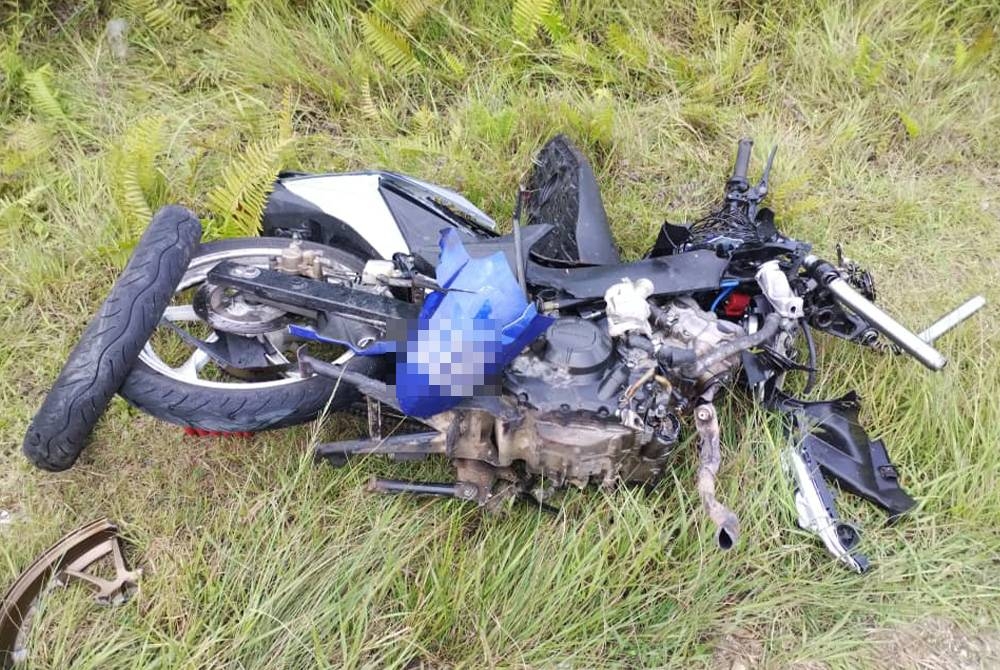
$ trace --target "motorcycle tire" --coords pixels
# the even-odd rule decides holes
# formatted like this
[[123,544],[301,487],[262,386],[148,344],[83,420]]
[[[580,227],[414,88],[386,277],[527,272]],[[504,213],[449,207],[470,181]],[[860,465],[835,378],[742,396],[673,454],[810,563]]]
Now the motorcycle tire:
[[59,375],[30,424],[23,443],[23,452],[34,465],[48,471],[64,471],[73,465],[87,444],[88,437],[115,393],[125,380],[145,343],[155,329],[199,243],[202,230],[198,217],[181,206],[167,206],[158,211],[141,237],[123,271],[114,284],[108,296],[70,354]]
[[[254,432],[286,427],[311,421],[328,406],[331,411],[340,410],[359,399],[357,392],[346,384],[337,385],[337,380],[316,375],[300,379],[274,382],[223,383],[215,381],[183,379],[153,356],[150,349],[140,356],[119,392],[129,403],[146,413],[168,422],[195,429],[216,432]],[[260,260],[278,255],[292,243],[292,239],[259,237],[232,239],[203,244],[189,266],[189,271],[181,281],[177,291],[196,285],[215,264],[224,260],[246,261],[251,258]],[[358,272],[363,268],[365,260],[339,249],[308,242],[300,242],[302,251],[315,250],[347,269]],[[383,364],[374,358],[356,357],[347,364],[350,369],[372,376],[380,376]]]

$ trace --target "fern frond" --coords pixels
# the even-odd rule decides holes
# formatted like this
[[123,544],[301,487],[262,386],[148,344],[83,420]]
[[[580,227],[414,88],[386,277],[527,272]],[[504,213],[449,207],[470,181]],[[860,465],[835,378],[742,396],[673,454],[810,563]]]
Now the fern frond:
[[369,79],[365,78],[361,84],[361,88],[359,105],[362,113],[366,118],[372,121],[378,120],[379,116],[379,111],[374,101],[372,93]]
[[966,47],[962,40],[958,40],[955,45],[955,52],[953,66],[954,71],[961,71],[969,69],[985,58],[993,47],[996,40],[994,28],[986,27],[977,36],[971,47]]
[[723,77],[730,82],[736,81],[747,69],[746,64],[751,58],[756,38],[754,24],[747,22],[740,22],[730,32],[728,41],[722,49],[722,61],[720,71]]
[[594,94],[593,110],[589,122],[589,137],[597,145],[611,146],[613,142],[613,132],[615,123],[613,99],[607,89],[598,89]]
[[368,44],[391,70],[401,75],[409,74],[419,69],[420,65],[413,53],[412,48],[408,40],[385,20],[369,12],[361,16],[363,35]]
[[18,50],[18,43],[19,35],[13,35],[0,41],[0,105],[9,105],[22,88],[22,80],[25,68],[23,60]]
[[37,69],[24,75],[23,85],[32,109],[44,116],[56,121],[67,121],[67,116],[51,83],[52,71],[51,66],[47,63]]
[[553,42],[559,42],[567,38],[570,34],[570,32],[564,23],[562,13],[557,10],[553,10],[542,16],[541,23],[541,27]]
[[441,59],[446,67],[453,75],[459,78],[464,78],[467,72],[467,66],[461,59],[449,51],[443,45],[439,47]]
[[425,106],[421,106],[413,115],[413,134],[422,138],[426,138],[434,133],[434,127],[438,119],[437,114]]
[[53,130],[43,123],[25,119],[12,125],[0,152],[0,175],[11,175],[22,169],[50,156],[50,151],[54,141]]
[[124,233],[126,238],[131,238],[134,230],[144,222],[148,222],[152,217],[152,209],[149,205],[146,195],[141,187],[134,171],[128,170],[123,173],[118,186],[120,193],[120,203],[126,226]]
[[395,6],[396,12],[405,28],[411,28],[419,22],[433,6],[437,4],[437,0],[395,0]]
[[221,182],[207,195],[208,204],[221,227],[220,232],[226,235],[251,236],[257,233],[267,198],[273,187],[274,179],[281,166],[285,152],[292,144],[294,138],[277,138],[250,144],[232,160],[222,173]]
[[120,144],[112,153],[112,187],[116,197],[118,207],[125,225],[122,235],[126,243],[137,237],[150,220],[153,210],[159,206],[165,198],[166,182],[157,167],[157,159],[165,149],[165,139],[163,131],[164,117],[155,115],[143,119],[127,130]]
[[524,41],[531,41],[537,34],[538,28],[542,25],[545,17],[553,12],[555,0],[515,0],[512,15],[512,27],[516,35]]
[[419,135],[427,151],[437,154],[442,154],[444,151],[444,140],[438,128],[439,118],[435,112],[422,106],[415,115],[414,121],[415,127],[415,134]]
[[632,34],[619,24],[614,23],[609,26],[606,36],[606,41],[617,56],[632,66],[643,67],[648,63],[648,53]]
[[155,32],[164,32],[168,30],[175,32],[192,28],[197,24],[197,17],[188,7],[177,0],[128,0],[128,5],[134,13],[141,17],[144,23]]
[[19,210],[23,210],[31,206],[34,202],[47,188],[47,184],[39,184],[30,189],[26,192],[17,196],[8,196],[0,197],[0,221],[4,220],[9,213]]

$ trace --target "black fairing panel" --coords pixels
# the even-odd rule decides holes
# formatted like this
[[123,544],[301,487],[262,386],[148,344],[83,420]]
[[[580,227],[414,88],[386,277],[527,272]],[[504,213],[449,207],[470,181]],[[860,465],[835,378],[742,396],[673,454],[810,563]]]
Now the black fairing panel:
[[380,191],[390,210],[407,244],[418,263],[418,269],[426,273],[432,273],[437,261],[442,230],[454,228],[462,238],[463,244],[467,247],[484,238],[484,233],[457,224],[454,220],[446,218],[394,189],[382,186]]
[[603,266],[566,268],[546,267],[533,263],[528,263],[527,278],[529,283],[538,286],[552,287],[574,298],[581,299],[591,299],[602,298],[609,287],[625,278],[635,279],[648,278],[654,284],[654,295],[674,295],[716,290],[727,267],[728,261],[707,250],[698,250],[670,256],[645,259],[631,263]]
[[532,255],[546,264],[586,265],[613,265],[621,261],[612,236],[594,172],[583,154],[563,135],[558,135],[549,141],[537,155],[527,185],[529,195],[526,205],[527,224],[551,224],[554,228],[553,233],[539,243],[532,251]]
[[[698,250],[667,257],[641,260],[632,263],[603,266],[565,267],[547,267],[528,258],[525,265],[527,283],[535,287],[555,289],[560,295],[583,301],[602,298],[609,287],[625,278],[637,279],[646,278],[653,282],[655,295],[664,296],[716,290],[729,261],[706,250]],[[504,253],[512,270],[516,267],[513,236],[509,235],[466,242],[465,247],[471,257],[483,257],[499,251]],[[522,244],[526,252],[532,251],[547,240],[551,234],[552,226],[540,225],[522,227]],[[439,249],[437,243],[412,250],[421,265],[436,266]]]
[[793,435],[811,455],[825,475],[835,480],[844,489],[881,507],[893,519],[909,511],[916,505],[916,501],[899,486],[897,468],[890,462],[884,443],[880,440],[871,440],[859,421],[860,402],[856,394],[852,392],[840,398],[828,401],[807,402],[781,395],[776,404],[790,418]]
[[305,240],[346,250],[364,258],[380,258],[379,254],[364,238],[343,221],[326,213],[307,200],[290,192],[280,181],[275,183],[274,189],[268,198],[262,219],[262,232],[264,236],[290,238],[297,234]]

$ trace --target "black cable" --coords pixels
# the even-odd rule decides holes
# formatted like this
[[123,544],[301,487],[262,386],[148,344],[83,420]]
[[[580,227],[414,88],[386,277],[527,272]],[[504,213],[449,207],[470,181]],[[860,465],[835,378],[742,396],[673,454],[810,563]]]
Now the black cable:
[[815,343],[810,328],[806,323],[802,322],[801,326],[804,338],[806,341],[808,352],[808,362],[807,381],[802,394],[807,394],[811,392],[815,385],[816,351]]

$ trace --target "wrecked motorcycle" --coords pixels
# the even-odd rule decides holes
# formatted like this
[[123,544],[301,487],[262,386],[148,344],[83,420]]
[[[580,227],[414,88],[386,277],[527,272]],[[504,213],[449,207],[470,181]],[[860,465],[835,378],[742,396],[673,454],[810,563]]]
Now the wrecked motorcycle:
[[93,372],[95,343],[81,342],[52,393],[87,382],[97,401],[75,411],[64,397],[48,398],[25,439],[25,453],[40,467],[55,470],[71,466],[111,392],[160,419],[200,431],[253,431],[303,423],[323,411],[358,408],[368,417],[366,438],[318,445],[316,455],[335,464],[364,453],[406,459],[443,455],[455,466],[454,483],[375,479],[373,490],[453,497],[493,508],[520,497],[544,506],[549,492],[565,485],[656,483],[680,443],[683,421],[692,416],[699,443],[697,490],[723,550],[732,547],[739,536],[739,519],[715,496],[721,453],[715,398],[734,383],[785,417],[790,441],[784,459],[793,482],[800,525],[818,535],[832,555],[857,572],[867,568],[855,526],[839,518],[826,477],[897,518],[914,507],[881,440],[872,440],[858,422],[859,400],[854,394],[826,402],[801,401],[783,392],[786,375],[801,370],[812,389],[816,358],[814,330],[885,351],[904,352],[934,371],[946,365],[933,341],[980,308],[984,300],[975,297],[918,335],[876,306],[872,275],[839,253],[835,264],[814,255],[810,244],[782,235],[765,205],[773,150],[757,185],[748,179],[752,141],[742,140],[719,207],[688,226],[664,224],[652,249],[640,260],[623,263],[614,244],[593,171],[581,153],[562,135],[543,147],[517,197],[512,233],[500,235],[491,219],[461,195],[391,171],[319,175],[282,173],[263,214],[263,237],[191,245],[192,214],[177,207],[160,211],[146,236],[181,230],[154,252],[167,266],[155,281],[129,265],[108,300],[142,289],[153,291],[137,324],[114,331],[116,310],[103,308],[97,321],[109,325],[122,364],[102,375]]

